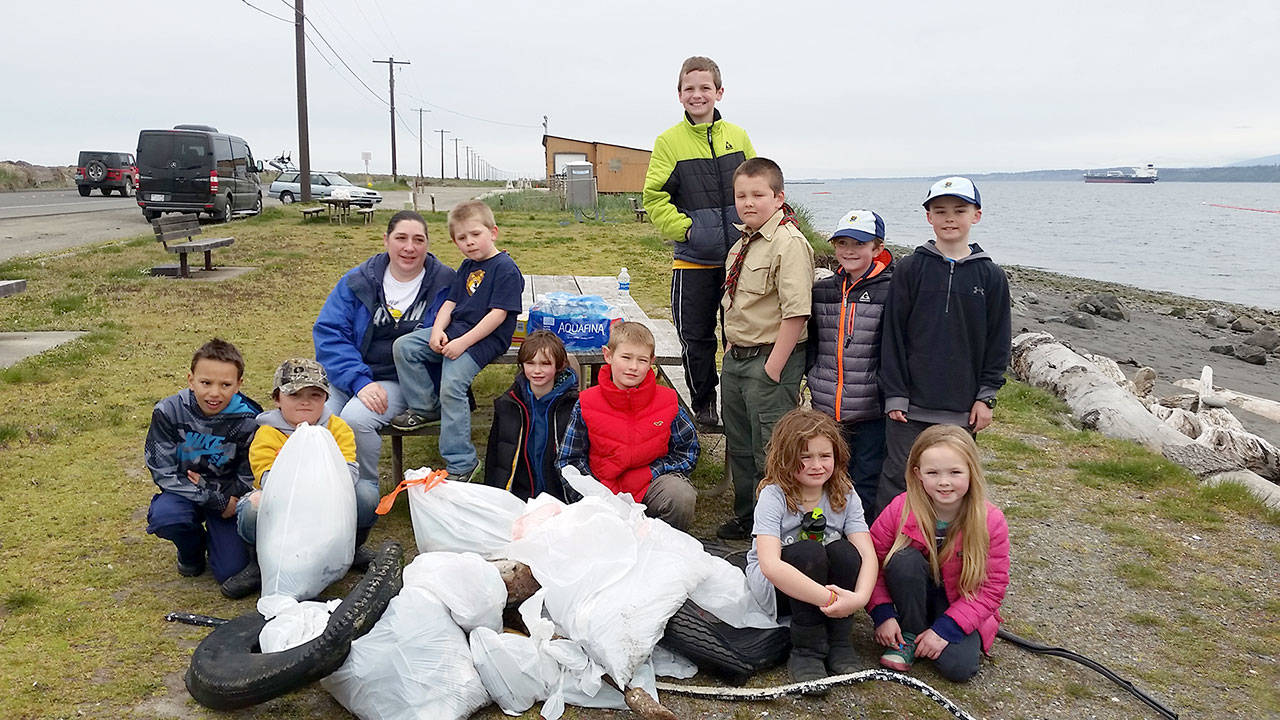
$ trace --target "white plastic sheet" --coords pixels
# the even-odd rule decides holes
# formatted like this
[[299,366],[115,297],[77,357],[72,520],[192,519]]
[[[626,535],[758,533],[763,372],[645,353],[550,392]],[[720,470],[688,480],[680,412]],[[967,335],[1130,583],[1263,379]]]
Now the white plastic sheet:
[[[478,484],[445,481],[436,483],[410,484],[406,491],[409,496],[411,517],[416,542],[420,554],[434,551],[475,552],[487,559],[504,558],[504,549],[511,539],[512,524],[525,510],[525,503],[505,489]],[[405,472],[405,480],[411,483],[432,474],[428,467]]]
[[346,574],[353,558],[356,516],[354,489],[347,464],[331,434],[325,429],[303,423],[289,437],[280,451],[263,488],[257,520],[257,552],[262,574],[262,596],[281,595],[300,600],[312,598]]
[[387,610],[368,634],[354,641],[347,659],[339,669],[321,681],[323,687],[350,712],[363,720],[463,720],[490,701],[472,661],[466,636],[452,619],[446,606],[429,591],[420,587],[406,586],[391,602]]
[[331,614],[341,603],[341,599],[335,599],[325,602],[309,601],[301,602],[282,596],[274,596],[278,601],[271,615],[263,615],[269,619],[259,633],[259,645],[263,653],[279,652],[307,643],[320,635],[326,628]]
[[507,598],[507,589],[496,566],[473,553],[431,552],[418,555],[403,571],[403,582],[405,586],[423,587],[433,593],[449,610],[454,621],[467,633],[481,626],[499,633],[502,629],[502,614]]

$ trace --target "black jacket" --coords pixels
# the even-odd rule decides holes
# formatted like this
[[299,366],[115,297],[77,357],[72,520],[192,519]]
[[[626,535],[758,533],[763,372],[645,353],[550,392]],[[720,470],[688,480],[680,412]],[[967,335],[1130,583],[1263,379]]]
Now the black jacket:
[[972,243],[970,256],[954,261],[944,257],[931,240],[897,262],[890,286],[889,299],[885,309],[881,355],[880,384],[885,397],[885,411],[903,410],[909,418],[926,422],[954,422],[962,412],[966,418],[975,400],[993,397],[1005,381],[1004,374],[1011,356],[1011,314],[1010,293],[1005,272],[977,245]]
[[[494,400],[494,414],[486,450],[484,483],[488,485],[506,489],[522,499],[527,500],[537,495],[532,467],[530,440],[532,396],[523,373],[519,373],[510,388]],[[550,424],[541,466],[545,485],[544,491],[563,501],[567,500],[559,469],[555,463],[572,411],[578,400],[577,375],[568,369],[558,374],[547,414]]]

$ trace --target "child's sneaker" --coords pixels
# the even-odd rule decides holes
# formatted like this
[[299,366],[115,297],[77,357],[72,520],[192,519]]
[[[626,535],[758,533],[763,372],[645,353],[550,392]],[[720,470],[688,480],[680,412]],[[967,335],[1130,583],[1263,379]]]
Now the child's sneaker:
[[881,666],[903,673],[909,672],[914,661],[915,649],[915,635],[906,632],[902,633],[904,642],[900,647],[887,649],[881,656],[879,660]]
[[390,426],[397,430],[408,432],[417,431],[428,425],[439,422],[441,418],[439,410],[422,413],[407,409],[390,420]]

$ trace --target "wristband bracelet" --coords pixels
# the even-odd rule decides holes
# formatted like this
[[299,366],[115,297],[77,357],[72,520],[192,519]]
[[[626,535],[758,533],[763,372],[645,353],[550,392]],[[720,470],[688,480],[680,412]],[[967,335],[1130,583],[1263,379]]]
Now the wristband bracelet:
[[831,606],[838,601],[838,594],[832,589],[829,601],[821,607],[826,608]]

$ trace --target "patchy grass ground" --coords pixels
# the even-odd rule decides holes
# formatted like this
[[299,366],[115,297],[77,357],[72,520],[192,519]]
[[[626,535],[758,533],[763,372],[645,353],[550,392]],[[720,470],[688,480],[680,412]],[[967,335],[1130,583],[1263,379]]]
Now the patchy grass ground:
[[[192,649],[207,630],[163,623],[164,613],[181,610],[230,617],[253,609],[253,600],[222,599],[209,576],[189,580],[175,574],[172,545],[144,534],[145,510],[154,488],[142,464],[141,447],[153,402],[181,388],[192,349],[215,334],[235,342],[247,356],[245,392],[267,402],[272,370],[283,357],[311,354],[310,325],[340,274],[380,249],[380,227],[302,224],[293,212],[277,209],[229,227],[238,243],[219,253],[219,262],[258,269],[217,285],[147,276],[146,268],[168,260],[150,237],[0,265],[0,278],[26,277],[29,291],[3,300],[0,330],[89,330],[86,337],[0,373],[0,636],[0,718],[215,718],[190,700],[180,681]],[[1280,520],[1233,487],[1202,489],[1186,472],[1134,446],[1074,428],[1063,405],[1037,390],[1012,382],[1002,393],[995,426],[980,439],[995,499],[1007,511],[1013,542],[1013,577],[1004,611],[1008,629],[1033,639],[1077,650],[1111,667],[1185,716],[1256,718],[1280,716],[1278,646],[1280,642]],[[500,210],[501,242],[526,272],[612,275],[628,266],[635,298],[655,317],[667,312],[670,251],[650,225],[631,222],[629,204],[606,211],[606,222],[577,223],[566,213],[534,208]],[[1099,676],[1064,660],[1036,657],[1000,641],[976,680],[960,687],[940,679],[925,662],[917,674],[979,718],[1143,718],[1155,715]],[[683,718],[948,717],[941,709],[904,688],[879,683],[837,690],[824,699],[791,699],[755,705],[695,702],[668,695],[663,701]],[[322,689],[313,688],[231,717],[347,717]],[[492,398],[509,384],[512,368],[486,369],[479,378],[475,440],[484,443]],[[709,436],[695,482],[709,491],[723,475],[721,438]],[[694,533],[707,538],[728,512],[727,496],[701,498]],[[390,536],[414,544],[403,502],[375,529],[374,540]],[[436,254],[454,266],[461,258],[446,239],[443,215],[428,216]],[[405,448],[409,465],[437,463],[433,441],[410,437]],[[864,615],[859,642],[871,667],[876,656]],[[567,718],[613,718],[612,712],[569,709]],[[780,682],[785,673],[772,672],[752,680],[758,686]],[[492,707],[477,716],[494,720],[501,714]]]

